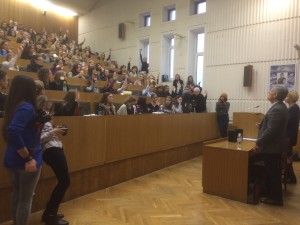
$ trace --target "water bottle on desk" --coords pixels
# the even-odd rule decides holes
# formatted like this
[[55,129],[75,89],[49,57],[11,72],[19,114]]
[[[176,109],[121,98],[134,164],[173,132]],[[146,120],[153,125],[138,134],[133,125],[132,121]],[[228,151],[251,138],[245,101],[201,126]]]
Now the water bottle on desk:
[[64,92],[68,91],[68,88],[65,80],[63,83],[63,91],[66,91]]
[[241,133],[238,133],[237,140],[237,150],[241,150],[242,148],[242,137]]
[[159,110],[159,112],[163,113],[164,111],[164,106],[162,105],[160,105]]

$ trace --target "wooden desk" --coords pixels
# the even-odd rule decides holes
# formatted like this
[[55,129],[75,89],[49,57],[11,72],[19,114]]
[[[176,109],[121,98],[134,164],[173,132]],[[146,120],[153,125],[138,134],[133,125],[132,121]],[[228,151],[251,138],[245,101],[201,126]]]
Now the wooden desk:
[[236,143],[229,142],[226,140],[222,140],[211,143],[204,144],[203,149],[203,161],[202,178],[203,192],[206,193],[219,196],[238,201],[246,203],[248,202],[248,161],[249,157],[252,152],[251,149],[255,146],[254,142],[247,141],[243,141],[242,146],[242,150],[236,150]]

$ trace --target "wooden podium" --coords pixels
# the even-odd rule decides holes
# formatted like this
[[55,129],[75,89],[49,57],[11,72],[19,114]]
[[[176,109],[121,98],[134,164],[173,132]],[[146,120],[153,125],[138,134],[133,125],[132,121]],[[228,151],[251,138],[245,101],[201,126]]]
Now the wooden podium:
[[233,112],[233,124],[236,128],[241,129],[243,129],[243,137],[248,138],[257,138],[258,132],[258,128],[256,125],[256,124],[261,122],[264,116],[264,114],[260,113],[239,112],[238,112]]
[[252,149],[255,145],[255,142],[247,141],[243,141],[242,146],[242,150],[237,150],[237,144],[226,140],[219,139],[215,141],[205,142],[203,148],[203,157],[202,180],[203,192],[206,193],[234,200],[246,203],[248,203],[248,175],[249,159],[253,153]]

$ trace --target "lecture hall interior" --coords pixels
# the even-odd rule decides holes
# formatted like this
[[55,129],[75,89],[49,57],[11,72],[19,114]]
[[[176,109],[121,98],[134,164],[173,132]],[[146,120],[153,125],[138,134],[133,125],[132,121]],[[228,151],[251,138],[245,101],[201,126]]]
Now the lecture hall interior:
[[[60,137],[68,163],[71,184],[66,193],[59,210],[72,225],[248,225],[257,224],[300,225],[300,184],[283,184],[283,207],[261,204],[253,204],[255,192],[249,182],[249,162],[258,132],[257,125],[272,105],[267,99],[267,94],[283,72],[286,80],[285,87],[300,92],[298,69],[300,65],[300,0],[132,0],[0,0],[0,22],[22,24],[24,31],[30,29],[40,33],[66,34],[69,40],[84,48],[89,46],[91,58],[106,68],[106,58],[110,55],[109,62],[115,62],[115,69],[128,64],[142,68],[140,53],[149,64],[149,75],[153,75],[157,86],[168,86],[172,92],[175,76],[179,74],[184,87],[190,75],[202,89],[202,94],[206,96],[206,112],[200,113],[163,114],[100,116],[94,115],[96,106],[104,93],[96,93],[105,85],[103,80],[95,84],[98,91],[87,93],[88,81],[77,78],[66,78],[68,85],[79,89],[82,108],[87,116],[58,116],[53,118],[54,124],[66,124],[69,129],[67,135]],[[42,225],[41,216],[51,193],[57,181],[50,167],[43,164],[41,175],[34,193],[29,225]],[[9,175],[2,163],[6,145],[1,134],[0,149],[1,154],[0,181],[0,225],[12,225],[12,189]],[[250,138],[242,142],[242,150],[236,150],[236,142],[229,142],[219,134],[216,105],[222,93],[227,93],[230,104],[228,130],[242,129],[244,138]],[[129,95],[136,97],[144,88],[129,84],[126,92],[113,94],[115,105],[120,107]],[[9,80],[18,74],[26,74],[38,80],[37,74],[20,69],[30,62],[19,58],[20,71],[8,71]],[[62,91],[45,90],[48,98],[54,101],[62,100],[66,93]],[[17,31],[15,37],[7,36],[12,51],[16,53],[20,44],[15,42],[21,34]],[[300,176],[300,162],[293,162],[296,177]],[[99,61],[99,53],[105,53],[104,64]],[[65,53],[63,49],[55,52],[55,58]],[[300,153],[300,139],[293,150]],[[166,97],[161,97],[161,104],[166,103]],[[53,50],[49,40],[46,48]],[[43,63],[45,67],[52,68],[52,64]],[[3,121],[0,117],[1,131]],[[219,145],[226,142],[226,147]],[[64,72],[69,71],[65,65]],[[0,56],[3,63],[4,57]]]

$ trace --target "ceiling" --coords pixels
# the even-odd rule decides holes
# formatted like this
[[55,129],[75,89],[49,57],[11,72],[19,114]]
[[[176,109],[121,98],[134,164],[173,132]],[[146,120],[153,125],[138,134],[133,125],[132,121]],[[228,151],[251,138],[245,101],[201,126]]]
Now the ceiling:
[[82,15],[92,10],[101,0],[48,0],[54,4],[59,6],[68,8],[75,12],[79,15]]

